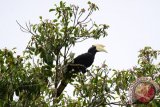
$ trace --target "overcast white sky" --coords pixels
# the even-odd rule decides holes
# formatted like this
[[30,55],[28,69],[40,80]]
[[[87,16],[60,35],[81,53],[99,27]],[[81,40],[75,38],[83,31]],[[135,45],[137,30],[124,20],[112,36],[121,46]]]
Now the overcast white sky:
[[[78,55],[87,51],[88,48],[93,44],[97,43],[101,43],[105,45],[108,52],[108,54],[102,53],[97,53],[94,64],[99,65],[105,60],[110,68],[121,69],[127,69],[137,64],[138,51],[142,48],[146,46],[150,46],[155,49],[160,49],[159,40],[160,42],[160,0],[89,0],[99,6],[100,10],[95,13],[92,17],[94,21],[100,24],[106,24],[110,25],[108,32],[108,37],[97,41],[91,40],[86,41],[82,43],[76,45],[76,47],[72,50]],[[59,3],[59,0],[0,0],[0,49],[6,47],[10,49],[16,46],[18,54],[21,54],[25,48],[31,36],[30,34],[27,34],[20,31],[16,21],[17,19],[24,26],[25,22],[38,23],[39,21],[39,16],[43,16],[44,20],[46,18],[52,19],[53,14],[48,12],[49,9],[53,7],[55,3]],[[69,3],[77,5],[83,8],[83,7],[87,7],[87,0],[63,0]],[[70,86],[64,90],[69,90],[69,94],[71,95],[73,88]]]
[[[94,65],[95,64],[97,65],[105,60],[108,64],[109,67],[119,69],[127,69],[137,64],[138,51],[145,46],[150,46],[155,49],[160,49],[159,40],[160,42],[160,0],[89,0],[94,3],[96,3],[99,7],[101,9],[91,16],[94,21],[100,24],[106,24],[110,25],[108,32],[108,37],[100,40],[95,41],[91,40],[78,44],[73,50],[77,55],[87,51],[88,48],[93,44],[97,43],[101,43],[105,45],[108,52],[108,54],[102,53],[97,53]],[[39,19],[39,16],[43,16],[45,18],[50,18],[54,17],[53,14],[48,12],[49,9],[53,7],[55,3],[59,3],[59,0],[0,0],[0,48],[4,48],[6,47],[10,49],[14,47],[18,47],[17,48],[18,53],[21,53],[25,49],[26,45],[32,35],[27,34],[20,31],[16,21],[17,19],[22,25],[26,23],[24,22],[38,23]],[[83,8],[87,6],[87,0],[63,0],[69,3],[77,5]]]

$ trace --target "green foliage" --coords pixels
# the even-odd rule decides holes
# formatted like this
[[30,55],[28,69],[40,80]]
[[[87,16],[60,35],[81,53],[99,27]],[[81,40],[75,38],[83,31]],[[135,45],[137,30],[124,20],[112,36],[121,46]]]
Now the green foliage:
[[[133,68],[126,70],[122,70],[108,69],[107,65],[105,63],[100,67],[92,67],[88,75],[84,75],[82,74],[78,75],[73,84],[75,87],[74,93],[73,94],[78,98],[77,100],[77,104],[80,99],[81,105],[85,106],[94,107],[105,106],[110,105],[129,106],[128,103],[129,98],[128,95],[128,91],[129,87],[137,78],[146,76],[150,77],[159,84],[160,84],[160,78],[159,74],[160,66],[159,62],[156,61],[158,57],[160,51],[158,50],[154,50],[150,47],[145,47],[144,49],[140,50],[138,62],[138,65],[133,67]],[[156,97],[156,98],[148,104],[135,104],[135,106],[141,107],[145,106],[150,107],[158,107],[160,103],[159,102],[160,95],[158,93]],[[117,102],[114,101],[116,100]]]
[[[73,94],[76,98],[71,100],[70,96],[69,98],[68,96],[68,100],[61,99],[61,103],[60,101],[59,104],[66,104],[70,106],[74,106],[81,107],[100,107],[117,105],[122,106],[126,106],[130,107],[131,105],[128,104],[129,97],[128,96],[128,91],[129,87],[137,78],[146,76],[150,77],[159,84],[160,84],[159,71],[160,69],[159,62],[156,61],[158,57],[159,53],[159,50],[155,50],[150,47],[144,47],[146,48],[140,50],[138,62],[138,65],[133,67],[133,68],[125,70],[121,70],[109,69],[107,65],[104,63],[100,66],[92,66],[92,67],[89,72],[85,75],[81,74],[78,74],[76,78],[74,78],[74,82],[72,82],[72,84],[75,88]],[[157,93],[157,94],[154,100],[147,104],[134,104],[135,107],[159,107],[160,103],[159,102],[160,94]],[[149,57],[149,58],[147,63],[143,63],[143,61],[146,61],[146,52]],[[150,66],[154,66],[154,68],[152,67]]]
[[[33,105],[37,105],[39,102],[36,100],[41,96],[40,93],[46,91],[46,87],[47,83],[45,76],[41,73],[43,71],[38,67],[36,67],[32,68],[31,63],[27,62],[25,62],[25,58],[19,55],[15,55],[15,50],[9,51],[11,50],[3,49],[5,50],[0,50],[0,76],[1,74],[0,81],[0,105],[8,107],[9,105],[12,106],[19,106],[23,105],[26,106],[31,104]],[[14,99],[14,96],[18,96],[19,97],[19,101],[17,103]]]
[[[79,9],[79,7],[78,6],[70,5],[69,6],[64,2],[61,1],[59,5],[55,5],[55,8],[48,10],[51,12],[53,12],[54,16],[54,20],[48,20],[50,19],[43,20],[42,16],[40,16],[40,23],[31,25],[30,28],[28,26],[26,27],[30,29],[25,29],[21,26],[22,29],[32,34],[32,38],[27,47],[26,53],[28,53],[30,57],[34,56],[38,56],[42,62],[40,63],[43,69],[46,65],[48,70],[47,72],[48,76],[52,78],[51,79],[52,81],[56,81],[55,86],[56,88],[58,84],[59,84],[61,79],[63,78],[64,72],[63,72],[66,66],[73,58],[71,55],[72,54],[70,50],[72,46],[74,46],[76,42],[81,42],[85,40],[90,38],[97,39],[107,36],[106,30],[108,26],[104,24],[98,25],[91,20],[93,19],[89,19],[91,14],[99,8],[94,4],[90,2],[88,3],[89,5],[88,12],[85,12],[84,9]],[[81,17],[83,16],[84,18]]]
[[[0,105],[5,106],[22,106],[27,107],[31,105],[34,106],[41,106],[45,107],[50,106],[54,104],[54,106],[62,106],[64,103],[61,104],[57,103],[66,97],[60,92],[61,96],[57,98],[56,96],[57,90],[58,85],[63,78],[67,78],[76,77],[76,75],[69,74],[66,76],[67,73],[65,71],[67,65],[74,57],[69,49],[73,46],[78,42],[81,42],[85,40],[90,38],[97,39],[107,36],[106,29],[109,27],[106,25],[98,25],[90,19],[91,14],[99,8],[93,3],[88,2],[89,7],[86,12],[85,9],[81,9],[77,6],[72,5],[68,5],[64,2],[61,1],[59,5],[55,5],[54,8],[49,10],[49,12],[53,12],[54,17],[52,20],[46,19],[45,21],[41,15],[39,24],[26,24],[26,28],[22,26],[17,22],[20,27],[22,31],[32,34],[32,37],[27,46],[22,56],[16,56],[16,52],[13,50],[9,50],[5,49],[0,51],[0,76],[1,74],[0,83],[0,90],[4,90],[0,92]],[[67,103],[68,105],[73,104],[71,99],[66,100],[72,103]],[[64,79],[68,82],[74,81],[69,79]],[[15,100],[14,96],[17,96],[19,99]]]
[[72,84],[75,86],[74,95],[79,96],[79,97],[83,106],[92,106],[90,107],[101,106],[110,105],[110,100],[115,100],[114,96],[113,95],[114,92],[112,88],[109,88],[112,86],[113,82],[109,76],[108,75],[110,71],[110,70],[107,69],[107,67],[93,67],[91,71],[91,72],[88,73],[88,75],[84,75],[82,74],[78,75],[76,79],[74,80],[77,82]]
[[[31,40],[29,42],[25,50],[23,55],[16,55],[15,49],[11,50],[5,49],[0,49],[0,106],[5,107],[30,107],[51,107],[49,106],[58,107],[102,107],[115,105],[124,106],[128,106],[128,98],[127,94],[130,84],[134,81],[139,77],[147,76],[151,77],[160,85],[160,77],[159,73],[160,67],[160,62],[156,62],[160,52],[159,50],[155,50],[150,47],[146,47],[140,51],[138,58],[138,65],[130,69],[126,70],[121,70],[109,69],[105,62],[100,66],[92,66],[86,75],[79,73],[75,74],[66,72],[66,67],[69,62],[74,58],[71,48],[78,43],[90,38],[97,39],[108,36],[106,30],[109,26],[103,24],[97,25],[90,17],[93,12],[99,10],[95,3],[88,2],[88,9],[81,9],[77,6],[73,5],[67,5],[65,2],[61,1],[59,5],[55,5],[53,8],[48,11],[53,13],[53,20],[46,19],[45,21],[41,15],[39,24],[26,24],[26,28],[22,26],[18,23],[22,31],[32,34]],[[60,95],[61,96],[57,97],[57,93],[59,92],[59,86],[67,85],[67,83],[72,84],[75,88],[73,95],[75,97],[71,97],[65,94],[60,91]],[[157,107],[160,105],[159,102],[160,95],[158,94],[154,100],[147,105]],[[137,105],[142,107],[146,105]],[[62,84],[63,80],[66,84]],[[15,96],[18,96],[16,101]],[[62,87],[65,88],[66,86]]]

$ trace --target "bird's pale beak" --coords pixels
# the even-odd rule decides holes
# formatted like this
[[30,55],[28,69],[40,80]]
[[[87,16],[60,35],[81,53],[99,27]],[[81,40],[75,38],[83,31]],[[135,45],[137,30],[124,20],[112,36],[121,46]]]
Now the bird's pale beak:
[[100,44],[96,44],[92,46],[95,46],[97,51],[100,52],[106,52],[107,54],[107,52],[104,45]]

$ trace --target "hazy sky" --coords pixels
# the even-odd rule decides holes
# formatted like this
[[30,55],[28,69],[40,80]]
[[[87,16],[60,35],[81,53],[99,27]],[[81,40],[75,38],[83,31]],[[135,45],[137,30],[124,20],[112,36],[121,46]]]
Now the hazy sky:
[[[92,17],[94,21],[100,24],[108,24],[110,27],[108,31],[108,37],[97,41],[91,40],[86,41],[78,44],[73,48],[73,52],[77,55],[87,51],[88,48],[93,44],[97,43],[101,43],[105,45],[108,52],[108,54],[102,53],[98,53],[95,60],[94,64],[99,65],[105,60],[110,68],[121,69],[127,69],[137,64],[137,58],[139,50],[146,46],[150,46],[155,49],[160,49],[159,40],[160,42],[160,0],[89,0],[99,6],[100,10],[95,13]],[[7,48],[11,49],[14,47],[18,48],[16,53],[21,54],[30,39],[31,35],[21,32],[18,25],[17,26],[16,19],[24,26],[26,22],[37,23],[39,22],[39,16],[43,16],[44,19],[47,18],[51,19],[55,16],[47,11],[53,7],[55,3],[59,3],[59,0],[0,0],[0,48]],[[77,5],[82,8],[87,7],[87,0],[63,0],[69,3]],[[64,89],[68,91],[71,96],[73,88],[71,86]]]
[[[97,65],[105,60],[109,67],[113,68],[122,69],[127,69],[137,64],[138,51],[145,46],[150,46],[155,49],[160,49],[159,40],[160,42],[160,0],[89,0],[94,3],[95,3],[99,6],[100,10],[96,12],[92,15],[92,19],[96,22],[100,24],[106,24],[110,25],[108,32],[108,37],[97,41],[89,40],[85,42],[76,45],[76,47],[72,49],[77,55],[87,51],[88,48],[93,44],[97,43],[101,43],[105,45],[108,52],[108,54],[102,53],[97,53],[94,65],[95,64]],[[26,45],[32,35],[27,34],[20,31],[16,21],[17,20],[23,25],[25,25],[25,22],[38,23],[39,21],[39,16],[51,19],[55,16],[47,11],[53,7],[55,3],[59,3],[59,0],[0,0],[0,48],[6,47],[10,49],[16,47],[19,54],[25,49]],[[69,3],[79,5],[79,7],[87,7],[87,0],[63,0]]]

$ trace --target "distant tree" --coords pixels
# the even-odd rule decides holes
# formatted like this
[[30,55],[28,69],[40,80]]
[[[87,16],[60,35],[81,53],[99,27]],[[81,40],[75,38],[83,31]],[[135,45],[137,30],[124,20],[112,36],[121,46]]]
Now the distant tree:
[[[94,11],[99,10],[95,3],[88,2],[88,9],[81,9],[77,6],[73,5],[68,5],[64,2],[61,1],[59,5],[54,5],[56,6],[48,11],[55,13],[52,20],[45,20],[40,16],[40,24],[28,24],[24,27],[18,23],[22,31],[29,33],[32,35],[31,39],[28,44],[25,50],[23,55],[16,55],[15,49],[11,50],[5,49],[0,49],[0,106],[5,107],[51,107],[49,106],[58,107],[102,107],[115,105],[124,106],[132,106],[128,104],[128,98],[127,94],[129,86],[136,78],[144,76],[148,76],[155,80],[158,83],[160,83],[160,77],[159,72],[160,68],[159,63],[157,65],[155,62],[160,52],[158,50],[154,50],[150,47],[146,47],[140,51],[138,62],[138,65],[128,70],[121,70],[123,71],[108,68],[107,64],[105,62],[100,66],[92,66],[86,74],[83,74],[79,72],[75,73],[67,71],[67,67],[69,63],[73,60],[74,56],[71,50],[72,47],[76,45],[76,43],[84,41],[91,38],[96,39],[107,36],[106,30],[110,26],[103,24],[97,25],[90,17]],[[67,87],[67,84],[72,84],[75,88],[74,93],[73,91],[74,98],[70,97],[63,90]],[[155,99],[148,104],[137,104],[142,107],[147,105],[157,107],[160,105],[159,101],[160,95],[157,95]]]

